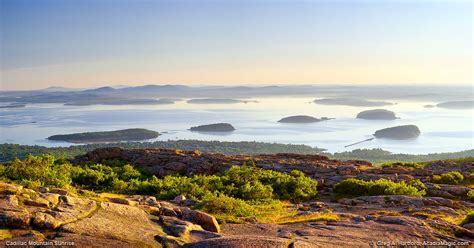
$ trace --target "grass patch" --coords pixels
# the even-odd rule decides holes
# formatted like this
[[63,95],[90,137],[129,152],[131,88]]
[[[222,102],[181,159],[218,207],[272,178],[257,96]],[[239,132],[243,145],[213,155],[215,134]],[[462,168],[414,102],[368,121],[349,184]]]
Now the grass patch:
[[327,211],[321,212],[317,212],[309,214],[298,215],[283,217],[278,219],[274,222],[272,223],[279,224],[283,224],[302,223],[320,221],[335,221],[339,220],[339,216],[331,211]]

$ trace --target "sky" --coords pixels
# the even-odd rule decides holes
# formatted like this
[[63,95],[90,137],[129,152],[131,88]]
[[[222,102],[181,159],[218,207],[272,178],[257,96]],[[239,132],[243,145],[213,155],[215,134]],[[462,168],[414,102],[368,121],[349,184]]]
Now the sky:
[[82,88],[109,85],[180,84],[197,85],[284,84],[473,84],[473,1],[411,0],[346,0],[305,1],[249,0],[186,0],[161,1],[157,0],[0,0],[0,90],[21,90],[45,88],[51,86]]

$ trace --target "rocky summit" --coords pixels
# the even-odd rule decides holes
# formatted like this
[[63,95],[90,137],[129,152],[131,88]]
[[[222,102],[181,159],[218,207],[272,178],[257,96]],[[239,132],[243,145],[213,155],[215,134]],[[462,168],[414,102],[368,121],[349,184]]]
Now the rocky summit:
[[[369,247],[373,244],[388,242],[459,242],[464,245],[474,241],[474,226],[470,223],[459,224],[469,210],[474,210],[474,203],[469,202],[469,186],[447,184],[443,182],[434,183],[430,176],[457,171],[467,179],[474,170],[473,161],[441,161],[431,162],[422,167],[413,166],[409,168],[401,166],[380,167],[364,161],[341,161],[318,155],[281,154],[248,156],[244,155],[231,156],[199,152],[163,149],[142,149],[128,150],[117,148],[102,148],[77,157],[70,162],[76,165],[91,163],[105,163],[109,161],[124,161],[159,178],[170,175],[217,175],[223,173],[233,165],[240,166],[251,161],[258,168],[288,173],[295,169],[318,181],[318,196],[312,200],[286,204],[287,211],[294,213],[293,217],[285,221],[258,221],[254,219],[240,219],[233,222],[219,222],[219,218],[196,208],[200,203],[180,195],[172,200],[158,200],[155,196],[100,193],[79,189],[75,190],[41,187],[33,189],[10,183],[0,183],[0,226],[9,232],[2,244],[20,244],[25,241],[46,242],[70,242],[79,247]],[[354,197],[334,196],[334,185],[346,179],[373,181],[383,178],[398,182],[408,182],[417,179],[426,184],[426,196],[393,195],[369,195]],[[331,218],[313,218],[331,213]]]

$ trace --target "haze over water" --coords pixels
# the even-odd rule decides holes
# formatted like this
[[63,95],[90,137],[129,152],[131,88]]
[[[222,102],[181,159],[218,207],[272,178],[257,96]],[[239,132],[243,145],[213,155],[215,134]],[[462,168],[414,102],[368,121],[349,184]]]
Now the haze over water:
[[[397,101],[396,105],[381,107],[395,112],[400,119],[387,121],[363,120],[354,118],[361,111],[375,108],[373,107],[358,107],[321,105],[313,103],[314,98],[298,97],[272,97],[270,98],[253,98],[259,102],[228,104],[190,104],[183,100],[172,104],[161,105],[93,106],[64,106],[60,104],[29,104],[24,108],[0,109],[0,143],[12,143],[49,146],[68,146],[73,144],[62,142],[54,142],[46,140],[49,135],[96,131],[106,131],[130,128],[145,128],[163,133],[157,140],[197,139],[202,140],[239,141],[256,141],[292,144],[303,144],[326,149],[330,152],[348,151],[359,148],[379,148],[398,153],[422,154],[438,152],[450,152],[473,149],[473,109],[458,110],[435,108],[424,108],[423,106],[434,102],[412,102],[404,100]],[[347,148],[343,146],[369,138],[377,129],[406,124],[414,124],[420,128],[421,134],[417,139],[400,141],[383,139],[378,139]],[[187,129],[193,126],[219,122],[231,123],[237,130],[228,134],[216,134],[192,132]],[[316,117],[328,117],[336,119],[310,124],[285,124],[276,122],[280,119],[292,115],[308,115]]]

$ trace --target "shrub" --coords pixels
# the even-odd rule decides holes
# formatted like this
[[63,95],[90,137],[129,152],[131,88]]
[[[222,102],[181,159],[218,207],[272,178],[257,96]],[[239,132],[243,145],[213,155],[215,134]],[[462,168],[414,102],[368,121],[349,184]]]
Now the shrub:
[[420,191],[425,191],[426,193],[427,188],[425,184],[422,181],[418,179],[413,179],[415,180],[412,180],[407,184],[414,187]]
[[63,164],[56,164],[53,156],[48,155],[34,156],[30,155],[24,160],[16,159],[5,165],[1,171],[0,177],[4,177],[14,181],[22,181],[32,183],[39,186],[46,185],[60,187],[68,185],[71,183],[70,173],[72,169],[71,165],[67,163]]
[[217,196],[215,195],[211,195],[204,198],[198,207],[207,212],[214,214],[231,214],[238,217],[250,216],[254,216],[255,214],[254,208],[244,200],[238,199],[224,195],[225,194],[221,194]]
[[445,184],[458,185],[462,183],[464,179],[464,177],[460,172],[456,171],[449,171],[451,172],[444,173],[440,175],[434,175],[432,178],[432,182],[436,183]]
[[380,179],[373,181],[365,181],[358,179],[350,178],[352,179],[347,179],[336,184],[333,192],[338,196],[358,196],[381,195],[400,195],[421,196],[426,194],[424,184],[420,181],[416,181],[411,185],[407,184],[403,181],[398,183],[385,179]]

